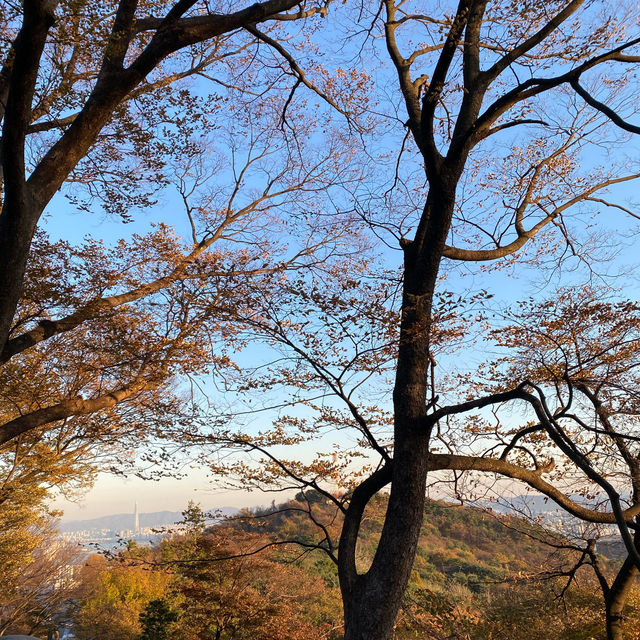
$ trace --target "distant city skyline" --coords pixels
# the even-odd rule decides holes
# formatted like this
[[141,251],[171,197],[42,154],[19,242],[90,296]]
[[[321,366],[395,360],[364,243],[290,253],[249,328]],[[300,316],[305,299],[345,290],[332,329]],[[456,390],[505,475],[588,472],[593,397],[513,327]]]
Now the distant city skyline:
[[[62,521],[89,519],[108,515],[129,513],[133,515],[136,501],[140,513],[168,510],[173,511],[183,511],[191,500],[201,504],[205,508],[235,507],[239,508],[268,505],[274,497],[260,492],[252,492],[221,490],[212,488],[204,471],[194,470],[190,477],[180,480],[166,478],[156,481],[146,481],[139,478],[125,478],[108,474],[100,474],[93,488],[79,497],[71,501],[59,496],[52,502],[52,507],[63,511]],[[290,496],[283,494],[277,501],[284,501]]]

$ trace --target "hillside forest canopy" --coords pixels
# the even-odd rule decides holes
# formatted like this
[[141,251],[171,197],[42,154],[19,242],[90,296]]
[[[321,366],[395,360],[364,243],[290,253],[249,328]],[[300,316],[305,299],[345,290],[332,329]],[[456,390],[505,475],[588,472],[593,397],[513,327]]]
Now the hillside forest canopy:
[[[244,6],[221,2],[29,0],[0,4],[0,84],[2,208],[0,214],[0,558],[10,594],[50,538],[50,494],[83,492],[99,472],[177,474],[187,461],[204,465],[221,484],[270,492],[296,489],[314,534],[284,541],[325,556],[339,585],[338,624],[326,628],[350,640],[389,640],[402,623],[398,615],[412,588],[422,528],[431,516],[425,498],[428,485],[446,483],[460,501],[488,494],[504,501],[515,482],[544,495],[594,533],[573,544],[578,566],[590,565],[601,593],[605,634],[615,640],[625,637],[625,618],[640,563],[640,482],[637,278],[632,253],[636,241],[638,157],[637,70],[640,59],[640,10],[634,3],[605,1],[309,2],[270,0]],[[595,548],[598,526],[615,525],[625,547],[619,565],[601,567]],[[359,551],[370,504],[385,503],[377,538],[364,566]],[[203,568],[220,543],[206,538],[180,582],[178,603]],[[176,605],[148,597],[150,609],[140,612],[149,630],[161,619],[170,624]],[[105,221],[79,243],[61,220]],[[189,613],[207,622],[221,596],[213,590]],[[158,548],[140,562],[183,562]],[[310,578],[304,589],[322,593],[322,583]],[[275,560],[267,554],[260,562],[266,572]],[[95,569],[96,584],[113,578]]]

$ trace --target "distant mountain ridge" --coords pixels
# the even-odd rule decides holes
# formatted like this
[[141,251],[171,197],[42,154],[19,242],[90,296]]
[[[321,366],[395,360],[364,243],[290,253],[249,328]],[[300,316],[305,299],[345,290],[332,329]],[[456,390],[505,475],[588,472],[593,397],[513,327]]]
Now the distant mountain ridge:
[[[98,530],[107,529],[115,531],[130,530],[134,528],[134,513],[120,513],[90,519],[61,522],[58,529],[64,533],[87,530]],[[182,511],[161,511],[145,513],[139,513],[139,523],[141,528],[156,528],[173,525],[183,520]],[[223,507],[218,509],[209,509],[209,513],[224,516],[232,516],[240,511],[234,507]]]

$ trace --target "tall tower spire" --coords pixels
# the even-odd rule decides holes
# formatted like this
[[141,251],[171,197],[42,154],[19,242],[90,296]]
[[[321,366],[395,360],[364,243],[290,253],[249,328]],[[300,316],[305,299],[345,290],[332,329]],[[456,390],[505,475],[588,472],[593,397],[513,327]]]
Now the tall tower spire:
[[134,511],[134,526],[133,528],[134,534],[138,534],[140,531],[140,529],[138,507],[137,501],[135,502]]

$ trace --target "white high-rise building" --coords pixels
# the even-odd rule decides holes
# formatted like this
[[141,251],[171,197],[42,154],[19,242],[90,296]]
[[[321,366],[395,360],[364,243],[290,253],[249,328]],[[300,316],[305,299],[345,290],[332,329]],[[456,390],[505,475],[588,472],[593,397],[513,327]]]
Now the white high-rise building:
[[138,509],[138,505],[136,500],[134,508],[134,520],[133,533],[135,534],[139,534],[140,532],[139,516]]

